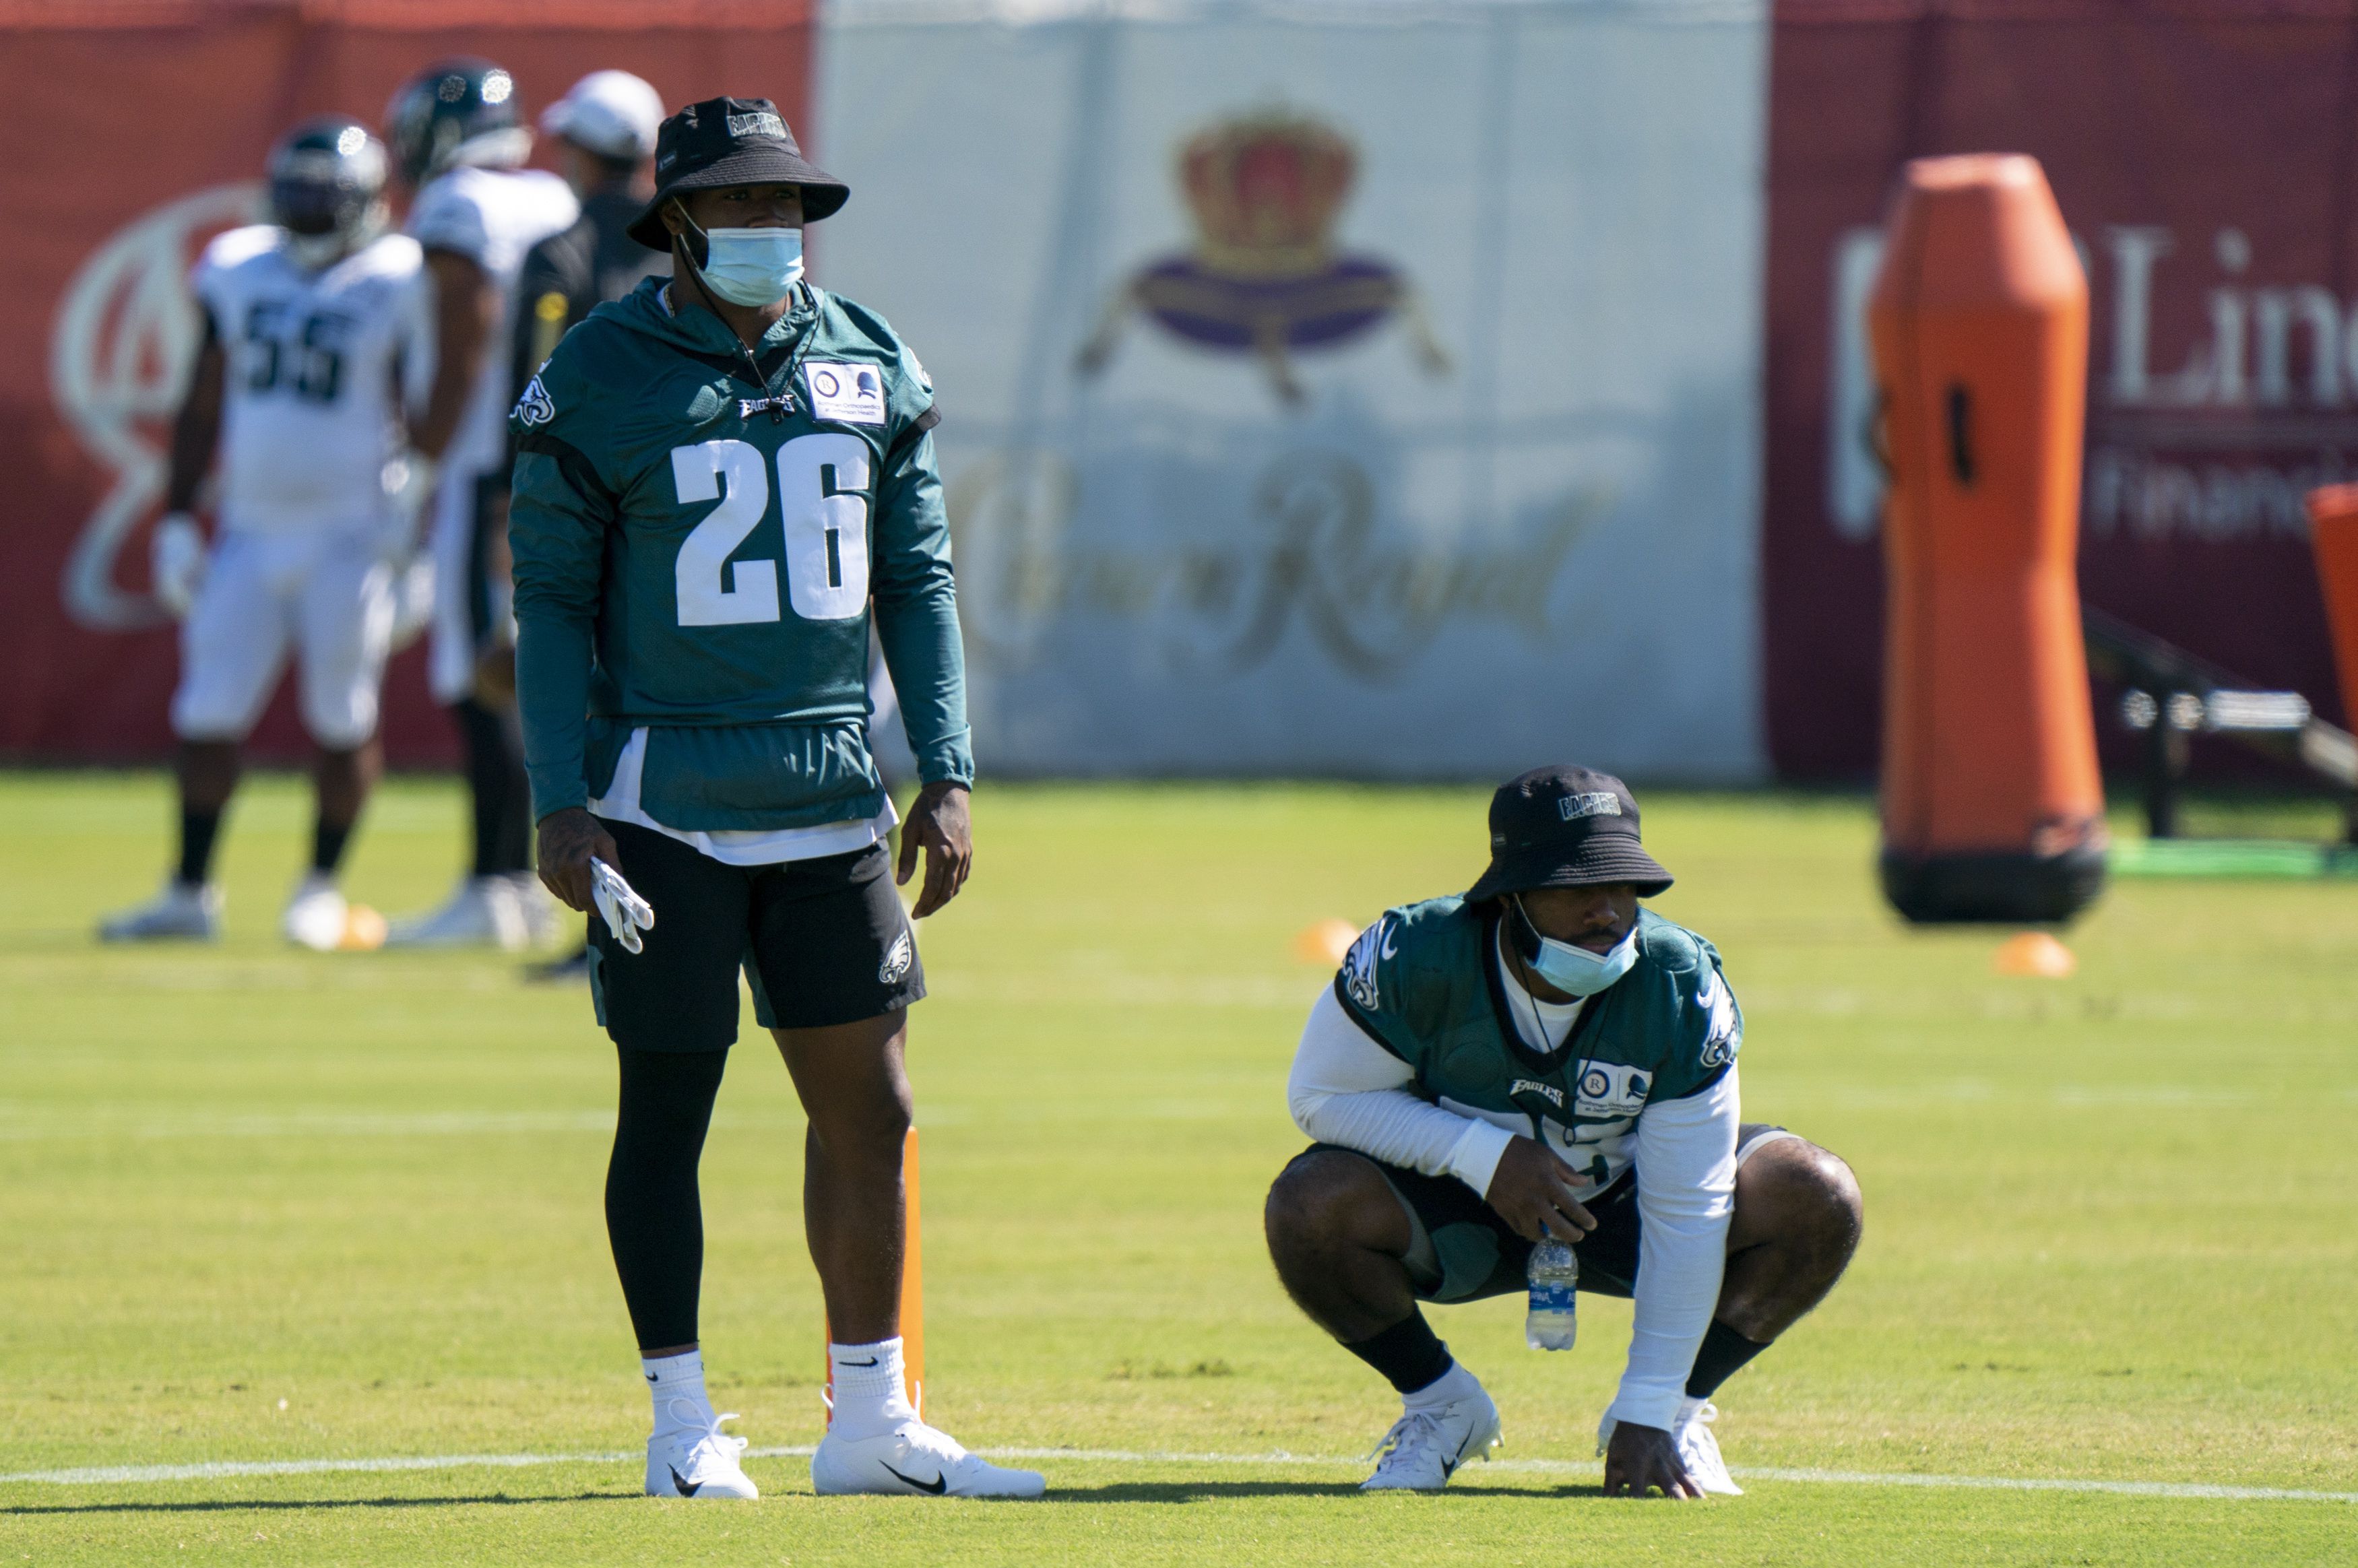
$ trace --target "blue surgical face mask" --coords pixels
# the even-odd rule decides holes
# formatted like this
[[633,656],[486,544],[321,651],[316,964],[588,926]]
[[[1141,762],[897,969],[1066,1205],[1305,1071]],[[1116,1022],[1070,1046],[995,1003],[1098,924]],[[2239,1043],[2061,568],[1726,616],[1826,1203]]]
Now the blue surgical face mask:
[[1531,970],[1553,988],[1575,996],[1587,997],[1601,992],[1628,973],[1637,960],[1637,924],[1610,949],[1601,954],[1575,945],[1556,941],[1540,933],[1518,897],[1514,903],[1537,943],[1537,954],[1525,959]]
[[706,243],[707,256],[698,269],[706,286],[719,297],[741,306],[757,307],[773,303],[788,295],[804,276],[803,234],[797,228],[761,227],[694,230]]

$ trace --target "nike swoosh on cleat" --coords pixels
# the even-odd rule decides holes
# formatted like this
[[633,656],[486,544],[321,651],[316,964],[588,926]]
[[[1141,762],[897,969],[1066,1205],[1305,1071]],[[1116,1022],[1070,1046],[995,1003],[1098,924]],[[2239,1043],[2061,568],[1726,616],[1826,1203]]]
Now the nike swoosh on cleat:
[[888,1464],[881,1465],[897,1478],[920,1491],[934,1495],[944,1495],[947,1480],[945,1475],[938,1475],[929,1483],[917,1480],[905,1475]]
[[666,1466],[676,1489],[683,1497],[694,1498],[700,1489],[702,1483],[690,1484],[684,1479],[675,1466]]

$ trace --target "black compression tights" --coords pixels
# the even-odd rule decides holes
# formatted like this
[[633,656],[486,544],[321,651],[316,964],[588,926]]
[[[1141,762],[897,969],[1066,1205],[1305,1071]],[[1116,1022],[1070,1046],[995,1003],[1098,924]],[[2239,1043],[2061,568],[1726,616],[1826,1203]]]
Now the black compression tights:
[[620,1102],[616,1135],[604,1194],[611,1251],[641,1349],[687,1345],[698,1340],[698,1312],[703,1246],[698,1166],[728,1052],[681,1054],[620,1049]]
[[521,872],[530,870],[531,809],[518,716],[513,708],[490,708],[470,697],[449,708],[461,732],[472,805],[473,874],[478,877]]

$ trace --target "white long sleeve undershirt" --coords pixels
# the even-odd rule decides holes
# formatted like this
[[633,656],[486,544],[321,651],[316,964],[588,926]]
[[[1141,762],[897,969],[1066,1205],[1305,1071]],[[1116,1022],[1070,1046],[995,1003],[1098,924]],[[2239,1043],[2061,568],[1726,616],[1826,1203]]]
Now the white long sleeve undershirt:
[[[1725,1235],[1732,1209],[1740,1093],[1734,1065],[1714,1086],[1686,1098],[1650,1104],[1639,1114],[1635,1162],[1642,1233],[1628,1361],[1609,1414],[1616,1420],[1667,1429],[1673,1421],[1697,1349],[1712,1318],[1724,1272]],[[1515,1131],[1442,1108],[1413,1093],[1414,1070],[1379,1045],[1347,1014],[1330,987],[1311,1010],[1289,1078],[1288,1103],[1297,1126],[1308,1136],[1428,1174],[1454,1176],[1484,1195]]]

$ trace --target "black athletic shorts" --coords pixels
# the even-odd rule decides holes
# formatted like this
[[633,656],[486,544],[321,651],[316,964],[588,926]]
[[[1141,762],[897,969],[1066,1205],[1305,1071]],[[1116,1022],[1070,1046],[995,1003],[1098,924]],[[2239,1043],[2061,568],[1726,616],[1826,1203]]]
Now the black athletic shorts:
[[624,951],[595,912],[589,916],[590,968],[595,1015],[617,1044],[630,1049],[689,1053],[725,1050],[737,1039],[741,1006],[737,979],[741,968],[751,987],[757,1020],[763,1028],[807,1028],[853,1022],[903,1008],[926,994],[912,928],[892,882],[890,856],[883,843],[830,857],[751,867],[729,866],[651,828],[600,818],[622,856],[618,870],[655,913],[640,954]]
[[[1358,1154],[1384,1175],[1411,1217],[1412,1236],[1408,1262],[1412,1285],[1420,1300],[1449,1304],[1525,1292],[1531,1242],[1522,1239],[1473,1188],[1453,1176],[1435,1176],[1390,1164],[1338,1145],[1317,1142],[1296,1159],[1328,1151]],[[1574,1247],[1580,1263],[1579,1291],[1626,1298],[1633,1295],[1642,1229],[1634,1181],[1627,1172],[1606,1193],[1584,1203],[1598,1226]],[[1739,1164],[1764,1142],[1796,1136],[1769,1124],[1741,1124],[1736,1152]]]

